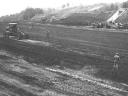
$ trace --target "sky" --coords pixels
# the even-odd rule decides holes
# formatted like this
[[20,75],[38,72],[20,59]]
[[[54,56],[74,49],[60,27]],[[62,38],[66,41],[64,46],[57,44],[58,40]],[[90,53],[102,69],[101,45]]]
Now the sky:
[[69,6],[84,5],[89,5],[99,3],[112,3],[119,2],[128,1],[126,0],[1,0],[0,3],[0,16],[8,15],[11,14],[18,13],[23,10],[29,7],[36,8],[61,8],[62,5],[65,4],[69,3],[71,5]]

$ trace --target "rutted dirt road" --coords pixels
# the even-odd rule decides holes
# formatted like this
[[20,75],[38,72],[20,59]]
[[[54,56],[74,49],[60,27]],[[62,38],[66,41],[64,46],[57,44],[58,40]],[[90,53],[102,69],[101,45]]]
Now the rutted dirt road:
[[[57,68],[41,66],[37,65],[33,63],[30,63],[22,59],[24,58],[20,57],[15,57],[15,56],[8,53],[8,52],[1,50],[3,51],[0,51],[0,95],[3,96],[127,96],[128,94],[124,87],[122,86],[119,87],[121,88],[113,89],[117,87],[112,87],[110,83],[109,87],[110,86],[113,88],[106,87],[108,86],[99,85],[95,83],[90,82],[91,78],[90,80],[88,76],[88,80],[83,80],[79,79],[79,75],[77,78],[73,76],[73,70],[72,73],[69,69],[61,70]],[[65,74],[65,70],[67,70],[66,73]],[[100,82],[99,82],[101,84],[105,84]],[[76,73],[75,73],[76,75],[78,74]]]
[[[55,50],[54,48],[50,48],[48,44],[45,44],[45,46],[38,46],[29,44],[30,43],[18,42],[13,40],[2,42],[2,38],[1,41],[1,49],[5,49],[9,51],[0,50],[0,95],[9,96],[127,96],[128,94],[127,90],[128,90],[127,86],[122,84],[93,77],[93,72],[97,71],[97,68],[85,64],[84,68],[84,73],[81,71],[73,70],[66,67],[64,68],[58,68],[58,66],[51,64],[53,66],[46,67],[45,65],[49,64],[50,65],[49,63],[58,63],[63,59],[67,60],[68,57],[70,61],[65,62],[65,61],[61,62],[63,64],[68,62],[71,67],[70,63],[71,64],[75,62],[78,63],[75,65],[82,64],[77,61],[83,60],[82,59],[82,57],[85,61],[85,59],[89,61],[89,58],[91,59],[90,62],[94,59],[86,56],[86,58],[75,53],[70,52],[67,50],[58,50],[60,49]],[[55,62],[56,58],[62,59],[59,61],[59,62]],[[37,47],[39,52],[35,52],[34,51]],[[79,55],[80,57],[78,60],[75,60]],[[34,59],[37,61],[29,62],[27,61],[31,61]],[[39,43],[38,45],[41,43],[37,42],[35,44]],[[13,53],[18,53],[16,54],[11,54]],[[14,51],[11,53],[9,52]],[[58,57],[60,56],[61,58]],[[73,61],[74,58],[74,62]]]

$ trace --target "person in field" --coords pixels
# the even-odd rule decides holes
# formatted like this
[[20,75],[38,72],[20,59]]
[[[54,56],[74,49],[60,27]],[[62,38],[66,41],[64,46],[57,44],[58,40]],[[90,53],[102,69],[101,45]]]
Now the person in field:
[[46,39],[49,40],[50,38],[50,32],[48,31],[46,31]]
[[113,68],[117,70],[119,69],[119,64],[120,58],[119,53],[116,53],[114,56],[114,63]]

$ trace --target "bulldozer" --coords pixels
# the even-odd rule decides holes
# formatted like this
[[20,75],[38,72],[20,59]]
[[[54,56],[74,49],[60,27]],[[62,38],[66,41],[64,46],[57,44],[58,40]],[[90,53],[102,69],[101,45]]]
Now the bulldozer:
[[29,39],[29,35],[21,31],[19,27],[18,28],[18,23],[8,23],[7,28],[6,26],[6,30],[3,34],[3,37],[6,38],[11,39],[9,38],[14,38],[18,40],[27,39]]

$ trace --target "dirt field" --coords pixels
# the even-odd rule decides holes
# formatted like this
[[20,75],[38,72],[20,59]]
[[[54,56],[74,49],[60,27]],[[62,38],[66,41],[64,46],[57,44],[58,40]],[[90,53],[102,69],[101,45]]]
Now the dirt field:
[[[8,90],[9,94],[15,93],[16,94],[22,94],[16,92],[16,90],[27,90],[24,96],[28,96],[29,92],[33,96],[39,96],[40,92],[37,92],[37,89],[41,87],[41,90],[45,90],[43,94],[49,94],[49,92],[51,96],[89,96],[110,96],[108,95],[115,96],[127,96],[127,92],[128,88],[126,84],[128,84],[128,80],[127,75],[128,71],[127,58],[127,33],[113,32],[107,32],[109,33],[98,31],[91,31],[83,29],[77,29],[61,27],[48,25],[43,25],[39,26],[35,25],[22,25],[24,31],[30,34],[31,39],[38,40],[42,40],[47,42],[38,42],[34,43],[26,42],[27,40],[23,41],[19,41],[11,40],[0,38],[0,50],[6,50],[3,55],[0,56],[2,64],[5,63],[1,66],[2,72],[0,78],[4,77],[6,78],[1,80],[1,84],[5,84],[0,87],[2,90],[3,86]],[[27,62],[29,70],[27,72],[31,74],[29,74],[32,81],[28,81],[27,86],[31,85],[33,82],[36,90],[35,95],[32,92],[33,89],[26,88],[24,84],[21,84],[19,88],[17,85],[24,82],[27,77],[23,78],[24,74],[20,74],[15,71],[11,73],[11,71],[7,72],[7,69],[13,70],[8,67],[5,60],[13,56],[17,59],[13,62],[19,62],[19,57],[22,56],[21,62]],[[47,75],[44,71],[45,76],[40,74],[36,74],[39,80],[31,75],[35,74],[35,67],[47,68],[53,68],[58,69],[58,71],[52,70],[51,75]],[[115,52],[119,52],[121,56],[121,61],[119,67],[120,67],[117,72],[113,72],[112,68],[113,64],[113,56]],[[17,79],[22,81],[15,81],[16,85],[6,79],[10,79],[9,77],[10,75]],[[42,75],[41,82],[49,81],[47,86],[42,88],[39,81]],[[50,30],[50,36],[51,36],[49,40],[46,39],[46,30]],[[52,83],[56,82],[56,75],[54,78],[55,73],[58,77],[57,78],[58,85],[50,87]],[[21,66],[16,64],[17,67],[13,68],[20,68],[17,71],[21,70],[22,71],[26,69],[23,64],[23,69],[18,67]],[[84,80],[85,86],[83,88],[80,84],[84,85],[81,80]],[[9,52],[12,56],[5,55],[6,52]],[[65,78],[72,79],[65,82],[64,83]],[[9,87],[9,86],[13,86],[14,90]],[[85,91],[87,87],[90,91]],[[7,62],[11,63],[9,65],[13,66],[13,63]],[[79,90],[78,86],[82,88]],[[84,88],[85,93],[82,92]],[[15,58],[11,58],[12,61]],[[63,73],[67,71],[69,73]],[[1,95],[2,93],[4,91],[1,91]],[[51,95],[52,94],[57,94],[55,95]],[[66,77],[62,77],[66,75]],[[38,84],[38,88],[36,88],[37,86]],[[55,79],[54,82],[53,78]],[[47,95],[40,95],[45,96]],[[5,27],[0,27],[3,28]],[[0,29],[3,30],[5,29]],[[47,73],[48,69],[46,72]]]
[[[112,73],[107,70],[111,70],[113,62],[113,57],[116,52],[117,52],[120,54],[121,58],[120,65],[119,64],[120,68],[118,75],[119,76],[118,80],[116,77],[117,82],[119,80],[123,81],[123,82],[128,80],[127,76],[127,72],[128,64],[127,65],[128,59],[128,44],[127,40],[128,40],[127,36],[128,36],[127,30],[108,30],[104,29],[94,30],[90,30],[82,28],[75,28],[62,26],[46,25],[33,25],[33,26],[26,24],[28,25],[22,25],[24,30],[30,34],[32,38],[32,39],[39,40],[46,40],[45,35],[46,37],[46,30],[49,30],[51,36],[51,40],[48,40],[58,46],[62,45],[61,46],[61,47],[66,49],[73,50],[77,52],[82,54],[82,52],[87,55],[95,58],[94,60],[90,60],[93,62],[89,63],[90,64],[97,65],[102,70],[98,73],[103,73],[102,75],[106,74],[106,76],[111,75],[111,74]],[[101,59],[101,62],[97,64],[95,61],[96,61],[98,57],[99,58]],[[122,73],[123,75],[123,76],[121,75]],[[28,26],[30,27],[25,27]],[[126,78],[123,78],[124,77]]]
[[[80,75],[80,71],[74,71],[67,68],[63,69],[64,70],[59,69],[56,67],[55,66],[49,67],[43,66],[46,65],[42,63],[42,65],[38,65],[34,63],[30,63],[23,59],[26,58],[22,55],[17,55],[19,56],[10,53],[7,51],[1,50],[0,53],[0,95],[3,96],[127,96],[127,87],[121,84],[116,83],[108,81],[103,81],[95,78],[95,79],[90,76],[86,74],[82,75],[82,72]],[[88,73],[90,72],[89,70]]]

